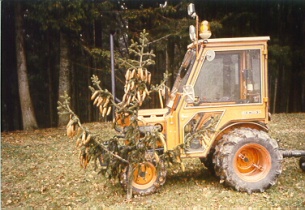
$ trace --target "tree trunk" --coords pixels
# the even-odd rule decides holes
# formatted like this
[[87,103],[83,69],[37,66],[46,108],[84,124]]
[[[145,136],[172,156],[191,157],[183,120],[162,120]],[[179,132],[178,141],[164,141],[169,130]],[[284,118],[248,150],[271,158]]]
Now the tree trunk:
[[[60,62],[59,77],[59,81],[58,86],[59,84],[58,94],[59,100],[61,99],[60,96],[64,95],[64,94],[66,91],[69,96],[71,91],[70,80],[70,74],[69,63],[68,50],[68,46],[67,39],[63,33],[60,33]],[[69,117],[68,115],[59,115],[58,122],[58,126],[60,126],[64,125],[68,123]]]
[[51,127],[56,126],[54,123],[55,122],[54,117],[56,117],[57,118],[55,113],[54,112],[54,107],[53,102],[55,98],[54,97],[53,79],[53,74],[51,62],[51,46],[50,46],[52,42],[51,41],[50,31],[48,31],[47,34],[48,55],[49,55],[47,59],[47,66],[48,84],[48,92],[49,114],[49,124]]
[[16,2],[15,13],[16,43],[16,52],[17,64],[18,84],[19,94],[21,107],[23,127],[24,130],[30,130],[38,128],[34,112],[34,110],[31,99],[30,94],[29,84],[27,72],[27,65],[25,51],[25,44],[23,34],[23,19],[20,2]]

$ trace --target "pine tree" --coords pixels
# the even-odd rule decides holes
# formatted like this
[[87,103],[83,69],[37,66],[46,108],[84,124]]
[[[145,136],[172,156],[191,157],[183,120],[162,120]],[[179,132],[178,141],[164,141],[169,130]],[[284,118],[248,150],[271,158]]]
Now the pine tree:
[[[133,168],[140,164],[141,165],[145,164],[147,158],[148,150],[152,150],[151,154],[153,159],[158,159],[157,164],[161,164],[164,169],[164,161],[160,161],[160,158],[155,150],[158,142],[162,143],[164,148],[164,152],[167,152],[166,144],[164,139],[164,135],[160,132],[160,128],[156,127],[153,131],[148,132],[143,136],[140,135],[140,131],[138,123],[138,111],[144,100],[149,96],[151,92],[164,89],[166,80],[168,77],[166,73],[164,75],[165,79],[158,85],[150,85],[151,78],[151,74],[146,67],[154,64],[154,60],[152,59],[155,55],[152,51],[146,52],[148,40],[147,38],[148,34],[144,29],[140,34],[139,43],[133,40],[129,48],[130,56],[135,59],[119,59],[120,66],[126,68],[125,80],[126,80],[124,89],[125,93],[120,103],[116,103],[112,94],[106,89],[102,89],[101,82],[97,76],[93,75],[92,78],[93,87],[89,87],[92,92],[91,100],[93,100],[93,104],[99,108],[102,118],[110,114],[112,109],[115,108],[115,113],[114,128],[120,132],[121,136],[115,136],[111,139],[107,141],[107,146],[98,134],[93,134],[84,127],[75,113],[70,109],[70,97],[66,94],[62,96],[63,102],[58,102],[58,109],[60,115],[70,114],[70,120],[67,126],[67,136],[71,138],[76,138],[80,153],[79,157],[81,167],[86,168],[91,159],[93,160],[96,168],[98,159],[106,165],[105,174],[108,178],[116,178],[122,175],[122,170],[128,171],[127,182],[123,184],[127,190],[127,198],[130,199],[132,195],[132,190],[131,183]],[[127,139],[128,145],[122,146]],[[167,156],[163,155],[164,160]]]

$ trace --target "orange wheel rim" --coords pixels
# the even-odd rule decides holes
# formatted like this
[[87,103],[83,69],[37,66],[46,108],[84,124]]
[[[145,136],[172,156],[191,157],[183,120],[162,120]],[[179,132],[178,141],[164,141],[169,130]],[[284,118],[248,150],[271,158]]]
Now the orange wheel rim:
[[153,184],[156,179],[156,170],[155,166],[151,163],[149,162],[145,162],[147,163],[142,163],[135,166],[135,169],[133,175],[133,185],[138,188],[143,188],[143,189],[147,187],[147,185],[149,185]]
[[259,144],[251,143],[252,144],[247,144],[241,147],[236,153],[234,157],[234,168],[237,175],[243,180],[249,182],[256,182],[265,178],[271,169],[271,158],[270,154],[267,149],[263,146]]

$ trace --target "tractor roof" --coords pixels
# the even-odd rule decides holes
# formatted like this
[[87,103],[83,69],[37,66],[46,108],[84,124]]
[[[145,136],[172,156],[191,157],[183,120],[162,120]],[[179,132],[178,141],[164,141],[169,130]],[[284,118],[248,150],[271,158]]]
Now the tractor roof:
[[[211,44],[212,45],[219,45],[217,44],[224,45],[242,45],[247,43],[248,44],[253,44],[261,42],[266,42],[271,39],[270,38],[269,36],[260,36],[256,37],[246,37],[228,38],[217,38],[205,40],[202,40],[202,39],[198,41],[198,44],[206,44],[207,46]],[[189,45],[188,44],[188,48],[192,48],[196,46],[196,42],[193,43]]]

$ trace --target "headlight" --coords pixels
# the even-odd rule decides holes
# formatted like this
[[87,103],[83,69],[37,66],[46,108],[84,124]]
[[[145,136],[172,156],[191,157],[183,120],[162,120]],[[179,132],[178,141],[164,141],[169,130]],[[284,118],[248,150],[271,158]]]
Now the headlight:
[[188,15],[192,17],[193,18],[197,17],[196,16],[195,7],[196,6],[192,3],[188,5]]

